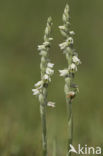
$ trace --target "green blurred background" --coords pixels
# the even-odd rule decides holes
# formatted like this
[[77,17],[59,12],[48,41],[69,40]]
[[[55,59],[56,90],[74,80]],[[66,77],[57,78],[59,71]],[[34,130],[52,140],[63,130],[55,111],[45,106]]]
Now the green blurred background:
[[[56,140],[57,148],[57,156],[65,156],[67,139],[67,119],[65,99],[63,90],[64,86],[64,82],[63,78],[59,78],[58,69],[64,69],[67,65],[65,58],[61,51],[59,49],[58,44],[63,41],[57,26],[62,24],[61,18],[65,5],[65,1],[61,0],[0,0],[0,75],[0,147],[0,156],[41,156],[41,129],[39,109],[39,102],[32,94],[33,85],[40,79],[40,69],[39,71],[40,57],[37,51],[37,45],[43,43],[43,35],[47,17],[51,15],[54,23],[52,35],[54,39],[50,53],[51,60],[55,63],[55,74],[52,78],[52,82],[49,86],[48,91],[49,92],[48,99],[56,102],[56,109],[48,108],[47,113],[48,141],[49,156],[52,156],[53,144],[53,140]],[[82,145],[88,144],[88,146],[101,146],[103,143],[103,74],[103,0],[70,0],[69,2],[71,10],[71,29],[75,31],[76,34],[75,39],[75,47],[83,64],[79,68],[75,81],[79,86],[80,92],[73,102],[74,128],[74,142],[75,148],[79,143]]]

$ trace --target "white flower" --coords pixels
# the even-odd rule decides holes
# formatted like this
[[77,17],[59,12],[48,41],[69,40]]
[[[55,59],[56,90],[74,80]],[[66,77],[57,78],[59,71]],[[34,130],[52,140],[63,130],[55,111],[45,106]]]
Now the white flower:
[[64,42],[60,44],[59,45],[59,46],[61,50],[65,49],[68,45],[68,44],[67,40],[66,42]]
[[75,95],[75,92],[73,91],[69,91],[71,92],[67,93],[73,96]]
[[69,70],[73,71],[71,72],[76,72],[77,70],[77,66],[73,63],[69,66]]
[[44,79],[48,79],[49,77],[46,73],[43,77]]
[[54,38],[49,38],[49,41],[52,41],[53,39]]
[[32,89],[33,95],[39,95],[39,93],[40,93],[38,89]]
[[49,68],[53,68],[54,64],[49,62],[47,65]]
[[67,40],[67,41],[69,44],[73,44],[74,42],[73,38],[71,37],[70,36]]
[[39,81],[33,86],[38,87],[39,87],[43,85],[43,81]]
[[68,70],[66,69],[62,70],[59,70],[60,76],[66,76],[68,74]]
[[46,74],[51,75],[55,74],[54,73],[54,69],[53,71],[52,69],[47,67],[46,70]]
[[65,26],[59,26],[59,29],[64,30],[65,30]]
[[73,98],[75,96],[75,92],[73,91],[69,91],[67,95],[67,98]]
[[47,56],[47,52],[45,50],[41,50],[39,54],[40,55],[45,56],[43,57]]
[[38,48],[39,52],[40,51],[45,49],[45,45],[39,45]]
[[45,80],[51,81],[51,79],[46,73],[43,77],[44,81]]
[[69,35],[75,35],[75,32],[73,31],[68,32],[71,34]]
[[55,102],[51,102],[51,101],[47,103],[47,106],[54,107],[55,107]]
[[50,42],[47,41],[43,43],[43,45],[48,46],[50,45]]
[[73,56],[72,60],[74,60],[72,61],[78,65],[82,62],[80,60],[77,56]]

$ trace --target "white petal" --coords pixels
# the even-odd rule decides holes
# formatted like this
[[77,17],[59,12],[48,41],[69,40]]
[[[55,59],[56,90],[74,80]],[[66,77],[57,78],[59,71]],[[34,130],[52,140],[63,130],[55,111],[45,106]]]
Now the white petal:
[[32,89],[33,95],[38,95],[40,93],[38,89]]
[[75,32],[73,31],[68,32],[71,34],[69,35],[75,35]]
[[54,64],[49,62],[47,65],[49,68],[53,68]]
[[59,26],[59,29],[64,30],[65,30],[65,26]]
[[76,67],[76,66],[73,62],[70,66],[71,69],[75,69]]
[[73,91],[69,91],[71,92],[67,93],[73,96],[75,95],[75,92]]
[[44,41],[43,45],[47,46],[51,44],[49,42],[45,42]]
[[64,42],[60,44],[59,45],[59,46],[61,50],[65,49],[68,45],[67,41],[65,42]]
[[45,74],[43,77],[44,80],[49,80],[47,81],[51,82],[51,77],[50,79],[49,75]]
[[46,73],[43,77],[45,79],[49,79],[49,77]]
[[51,102],[51,101],[47,103],[47,106],[54,107],[55,107],[55,102]]
[[80,60],[77,56],[73,56],[72,60],[74,60],[72,61],[78,65],[82,62]]
[[43,85],[43,81],[38,81],[35,85],[35,87],[41,87],[39,86]]
[[60,76],[66,76],[68,74],[68,70],[66,69],[62,70],[59,70]]
[[75,96],[75,92],[73,91],[69,91],[67,94],[68,99],[69,98],[73,98]]
[[54,38],[49,38],[49,41],[52,41],[53,39]]
[[47,68],[46,70],[46,74],[50,75],[54,74],[54,70],[50,69],[52,68]]
[[47,52],[45,50],[41,50],[39,54],[40,55],[45,56],[43,57],[47,56]]
[[73,63],[69,66],[69,70],[71,70],[75,72],[76,70],[77,72],[77,66]]
[[38,48],[38,50],[44,50],[45,49],[45,45],[39,45]]

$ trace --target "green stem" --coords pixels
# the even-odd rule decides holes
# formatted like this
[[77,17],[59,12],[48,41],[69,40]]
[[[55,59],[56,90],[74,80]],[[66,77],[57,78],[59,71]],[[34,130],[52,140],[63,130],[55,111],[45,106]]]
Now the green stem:
[[[67,156],[71,156],[71,152],[69,152],[70,150],[70,144],[72,144],[73,138],[73,122],[72,109],[72,101],[71,97],[67,97],[67,94],[66,97],[67,108],[68,120],[68,141],[67,152]],[[72,79],[70,77],[69,79],[65,79],[66,85],[67,85],[69,90],[70,90],[70,87]]]
[[45,92],[44,97],[44,102],[40,104],[40,110],[41,118],[42,132],[42,146],[43,152],[43,156],[47,156],[47,135],[46,122],[46,106],[47,102],[46,97],[46,88],[44,88],[44,94]]
[[71,152],[69,152],[70,148],[70,144],[72,144],[73,138],[73,121],[72,108],[72,104],[71,100],[67,100],[68,116],[68,147],[67,151],[68,149],[67,156],[71,156]]

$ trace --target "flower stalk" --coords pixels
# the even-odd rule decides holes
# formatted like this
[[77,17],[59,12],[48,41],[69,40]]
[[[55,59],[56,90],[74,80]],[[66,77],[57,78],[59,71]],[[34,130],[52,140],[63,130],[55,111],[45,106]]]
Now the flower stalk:
[[67,152],[67,156],[71,156],[70,147],[73,141],[73,122],[72,105],[72,101],[78,92],[78,86],[75,84],[73,82],[75,74],[77,71],[77,67],[81,62],[79,58],[78,59],[78,55],[73,47],[74,44],[73,35],[75,35],[74,31],[71,31],[70,28],[70,11],[69,6],[70,5],[66,4],[63,15],[62,19],[63,21],[63,25],[61,26],[59,26],[60,31],[62,35],[65,39],[63,43],[59,44],[60,49],[64,52],[62,53],[65,54],[68,66],[66,69],[60,70],[59,69],[60,76],[64,77],[65,81],[64,91],[65,93],[67,106],[68,120],[68,143]]
[[54,64],[50,62],[49,57],[49,52],[48,54],[51,44],[51,40],[52,40],[54,39],[50,37],[52,24],[52,19],[50,16],[47,21],[47,24],[45,30],[44,36],[44,40],[43,44],[38,46],[38,50],[40,55],[41,55],[41,61],[40,65],[41,73],[41,80],[34,85],[35,87],[35,89],[32,89],[33,93],[33,95],[36,95],[38,97],[40,104],[41,123],[42,129],[42,144],[43,152],[43,156],[47,156],[47,136],[46,119],[46,109],[47,105],[53,107],[55,106],[55,103],[53,102],[48,102],[47,99],[47,90],[49,82],[51,82],[51,77],[54,73],[54,72],[53,68]]

